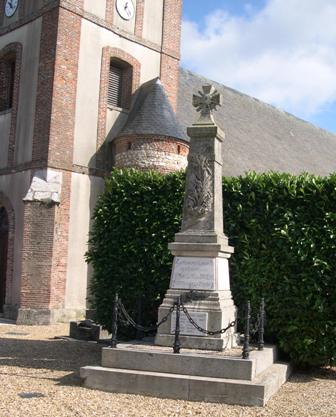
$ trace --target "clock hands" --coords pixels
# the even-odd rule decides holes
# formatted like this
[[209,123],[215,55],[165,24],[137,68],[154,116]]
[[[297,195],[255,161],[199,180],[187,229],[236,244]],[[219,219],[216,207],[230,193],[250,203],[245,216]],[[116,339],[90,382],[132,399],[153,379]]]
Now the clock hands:
[[116,0],[116,8],[121,18],[125,20],[130,20],[134,15],[135,9],[134,11],[134,6],[133,1],[135,0]]
[[127,0],[124,7],[124,9],[129,17],[130,15],[131,17],[132,13],[130,9],[129,10],[129,5]]

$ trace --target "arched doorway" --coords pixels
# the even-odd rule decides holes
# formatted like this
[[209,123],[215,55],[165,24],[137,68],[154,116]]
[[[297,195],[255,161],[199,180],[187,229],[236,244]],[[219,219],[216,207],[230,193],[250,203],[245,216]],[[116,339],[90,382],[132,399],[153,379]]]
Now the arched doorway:
[[7,265],[8,243],[8,235],[9,231],[8,222],[8,216],[7,212],[5,208],[0,206],[0,313],[3,313],[3,308],[5,303],[6,291],[6,285]]

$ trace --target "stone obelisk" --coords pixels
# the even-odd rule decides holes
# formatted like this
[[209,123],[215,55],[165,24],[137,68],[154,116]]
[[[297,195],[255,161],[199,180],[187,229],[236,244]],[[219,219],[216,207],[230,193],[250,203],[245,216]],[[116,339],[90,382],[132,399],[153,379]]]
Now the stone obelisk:
[[[228,245],[228,238],[224,235],[223,220],[222,177],[222,149],[224,134],[216,125],[213,118],[213,111],[222,104],[220,94],[211,86],[203,86],[203,92],[193,96],[193,105],[200,114],[199,120],[186,130],[190,138],[190,149],[188,160],[182,227],[180,232],[175,235],[175,241],[169,244],[169,248],[174,256],[174,260],[169,289],[159,309],[159,320],[166,315],[178,296],[194,290],[199,297],[185,304],[193,320],[206,330],[213,331],[227,327],[236,317],[236,309],[232,300],[230,285],[228,260],[233,252],[233,247]],[[235,327],[230,328],[226,333],[209,336],[201,332],[191,325],[186,316],[181,311],[181,339],[182,347],[199,349],[220,350],[234,346],[236,342]],[[157,345],[172,346],[174,338],[174,315],[159,328],[155,341]]]

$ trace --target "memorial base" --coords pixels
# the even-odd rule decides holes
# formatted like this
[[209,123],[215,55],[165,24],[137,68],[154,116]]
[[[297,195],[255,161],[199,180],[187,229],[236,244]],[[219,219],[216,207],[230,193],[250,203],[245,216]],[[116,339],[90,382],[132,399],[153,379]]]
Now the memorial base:
[[182,350],[180,354],[173,354],[172,349],[154,346],[147,342],[131,342],[126,344],[119,344],[117,349],[103,348],[101,366],[85,366],[80,369],[80,375],[82,383],[85,387],[111,392],[152,396],[190,401],[201,401],[252,406],[264,406],[269,399],[287,379],[291,369],[287,364],[275,363],[277,354],[275,347],[265,347],[263,351],[255,351],[250,353],[250,358],[246,360],[241,359],[241,349],[234,349],[229,352],[211,353],[198,350]]
[[[193,320],[201,327],[208,331],[216,331],[226,327],[232,322],[236,320],[236,310],[229,290],[215,291],[197,290],[197,294],[204,298],[200,300],[189,301],[184,304]],[[206,335],[192,325],[183,311],[181,311],[180,322],[180,334],[181,348],[200,349],[220,351],[237,346],[237,339],[236,326],[229,328],[225,333],[213,335]],[[161,346],[173,346],[176,316],[174,312],[165,323],[160,326],[154,343]],[[159,309],[159,321],[168,314],[169,310],[179,296],[190,291],[186,290],[169,289]]]

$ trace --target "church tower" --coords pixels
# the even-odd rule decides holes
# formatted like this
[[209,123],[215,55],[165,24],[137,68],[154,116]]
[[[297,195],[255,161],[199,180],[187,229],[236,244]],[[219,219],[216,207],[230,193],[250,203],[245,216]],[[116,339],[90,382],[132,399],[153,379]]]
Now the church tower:
[[[82,317],[87,309],[87,295],[90,271],[84,259],[92,215],[96,200],[104,185],[103,178],[111,167],[112,161],[118,166],[133,166],[158,169],[165,172],[185,167],[188,148],[187,140],[178,126],[174,126],[178,83],[182,0],[0,0],[0,290],[0,314],[15,319],[20,323],[45,324]],[[160,118],[160,105],[166,108],[167,120],[156,124],[155,119]],[[145,147],[150,147],[152,158],[149,164],[141,162],[146,156]],[[139,123],[139,113],[144,114],[149,123]],[[150,104],[156,107],[150,116]]]

